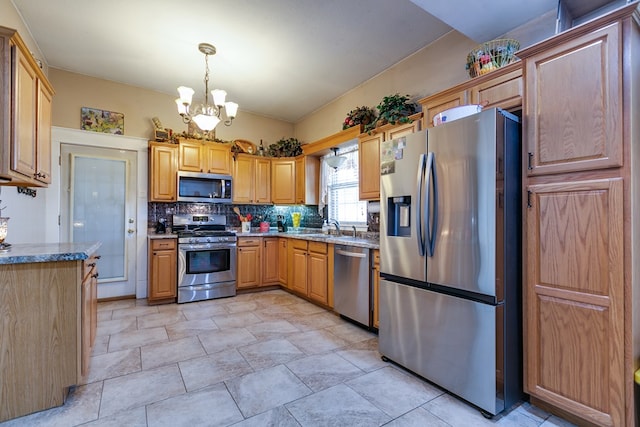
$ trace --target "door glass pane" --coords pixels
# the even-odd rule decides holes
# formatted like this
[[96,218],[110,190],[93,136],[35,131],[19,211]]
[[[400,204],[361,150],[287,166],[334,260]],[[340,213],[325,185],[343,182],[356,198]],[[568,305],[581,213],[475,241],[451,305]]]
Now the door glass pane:
[[102,282],[112,279],[126,280],[125,259],[126,171],[126,162],[122,160],[103,159],[89,157],[73,156],[73,166],[72,195],[73,199],[72,238],[73,242],[87,242],[98,241],[102,242],[100,249],[100,277]]

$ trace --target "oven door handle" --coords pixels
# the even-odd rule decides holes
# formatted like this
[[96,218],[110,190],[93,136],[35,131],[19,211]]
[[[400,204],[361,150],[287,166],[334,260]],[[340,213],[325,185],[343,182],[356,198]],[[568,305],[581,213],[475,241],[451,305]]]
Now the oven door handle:
[[211,250],[232,249],[237,247],[236,243],[205,243],[203,244],[179,244],[178,246],[179,250],[186,251]]

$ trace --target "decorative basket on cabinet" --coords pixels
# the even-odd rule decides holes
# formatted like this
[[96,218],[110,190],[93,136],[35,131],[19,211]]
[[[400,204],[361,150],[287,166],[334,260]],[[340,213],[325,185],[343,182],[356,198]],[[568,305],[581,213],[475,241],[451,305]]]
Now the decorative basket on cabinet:
[[472,78],[482,75],[502,67],[517,60],[515,53],[520,47],[519,41],[512,39],[496,39],[484,43],[478,46],[467,55],[467,59],[466,68]]

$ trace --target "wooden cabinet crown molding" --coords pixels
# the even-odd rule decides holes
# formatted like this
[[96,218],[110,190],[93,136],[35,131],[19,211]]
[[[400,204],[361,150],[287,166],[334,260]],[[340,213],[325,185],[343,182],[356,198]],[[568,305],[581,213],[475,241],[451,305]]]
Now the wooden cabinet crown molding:
[[302,145],[303,154],[305,155],[322,156],[331,153],[330,149],[333,147],[338,147],[343,144],[357,138],[362,132],[362,125],[357,125],[341,131],[311,143],[305,144]]

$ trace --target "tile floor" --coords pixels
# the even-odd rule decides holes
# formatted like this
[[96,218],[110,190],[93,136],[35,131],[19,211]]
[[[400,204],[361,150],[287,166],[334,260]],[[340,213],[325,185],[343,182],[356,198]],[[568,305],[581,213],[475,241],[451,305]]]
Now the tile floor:
[[525,402],[488,421],[477,410],[438,388],[392,364],[384,363],[377,351],[377,337],[308,302],[280,290],[276,290],[196,303],[148,306],[145,300],[99,303],[98,332],[87,383],[75,388],[64,406],[5,422],[1,426],[239,426],[490,426],[569,426],[572,425]]

